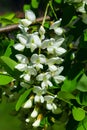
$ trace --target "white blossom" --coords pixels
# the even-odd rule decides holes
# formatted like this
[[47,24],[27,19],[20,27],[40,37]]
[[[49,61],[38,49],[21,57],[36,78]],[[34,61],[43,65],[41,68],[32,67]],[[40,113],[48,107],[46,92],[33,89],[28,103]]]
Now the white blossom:
[[40,102],[43,103],[44,101],[44,97],[42,95],[46,93],[46,89],[44,88],[39,87],[41,86],[34,86],[33,90],[34,94],[35,92],[36,94],[34,98],[35,103],[36,102]]
[[27,38],[21,34],[18,34],[17,37],[19,39],[20,43],[16,43],[14,46],[15,49],[19,51],[23,51],[27,43]]
[[27,68],[27,64],[19,63],[21,64],[18,64],[14,67],[18,70],[21,71],[25,71]]
[[20,63],[28,64],[29,62],[27,57],[22,54],[17,54],[15,55],[17,59]]
[[34,76],[38,73],[37,72],[32,66],[27,66],[27,68],[23,71],[25,71],[20,77],[22,78],[23,77],[25,81],[30,81],[31,75],[35,75]]
[[65,53],[66,51],[64,48],[60,47],[63,42],[64,42],[64,38],[59,38],[59,39],[55,41],[56,40],[52,38],[50,39],[44,40],[42,44],[42,49],[48,48],[47,49],[48,53],[51,54],[57,54],[59,56]]
[[36,17],[33,11],[31,10],[26,10],[25,13],[25,19],[27,19],[32,22],[34,22],[36,19]]
[[63,59],[59,57],[52,57],[54,58],[47,59],[47,64],[49,68],[50,71],[56,71],[57,70],[57,66],[54,64],[61,64],[63,61]]
[[59,67],[58,67],[56,71],[52,72],[51,73],[52,76],[55,82],[58,84],[65,80],[65,77],[59,74],[63,71],[63,66]]
[[26,44],[26,48],[30,48],[31,52],[32,52],[37,48],[41,47],[41,41],[38,35],[36,34],[32,34],[30,35],[29,36],[28,43]]
[[39,108],[35,107],[31,114],[32,119],[33,118],[37,117],[38,113],[38,109]]
[[53,23],[50,27],[51,30],[52,28],[57,35],[62,35],[64,31],[64,29],[60,27],[59,27],[61,23],[62,19],[60,18],[59,20]]
[[46,95],[48,96],[44,96],[44,100],[48,103],[46,103],[46,108],[49,110],[55,111],[53,110],[58,108],[57,107],[55,103],[53,102],[56,96]]
[[35,66],[38,71],[40,68],[43,69],[43,65],[41,65],[46,63],[46,57],[42,54],[37,55],[39,54],[34,54],[30,57],[32,58],[30,59],[33,64],[34,68]]
[[50,86],[50,87],[53,86],[52,82],[50,80],[51,76],[50,73],[46,72],[47,73],[42,73],[37,76],[36,78],[38,81],[42,81],[41,86],[44,88]]

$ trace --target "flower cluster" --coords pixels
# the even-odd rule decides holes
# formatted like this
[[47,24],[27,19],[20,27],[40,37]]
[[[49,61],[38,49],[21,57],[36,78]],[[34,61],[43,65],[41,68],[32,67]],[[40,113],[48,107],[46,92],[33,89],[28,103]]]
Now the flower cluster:
[[[35,21],[36,17],[34,13],[30,10],[27,10],[25,13],[25,19],[20,20],[19,27],[21,29],[22,33],[17,35],[19,42],[14,45],[14,48],[19,51],[19,54],[16,54],[16,57],[18,61],[18,64],[14,67],[18,70],[21,71],[20,79],[20,85],[27,88],[28,89],[32,88],[32,91],[30,96],[28,100],[23,104],[23,108],[28,108],[31,110],[32,110],[29,117],[26,120],[26,122],[32,122],[32,126],[37,127],[39,126],[41,121],[43,117],[43,111],[40,110],[50,111],[55,114],[57,113],[57,104],[55,103],[55,99],[58,97],[53,93],[49,92],[49,89],[52,89],[55,83],[57,85],[66,79],[65,78],[65,77],[61,75],[61,73],[63,70],[63,66],[61,66],[59,65],[63,62],[63,58],[60,57],[67,51],[65,49],[61,47],[61,46],[64,41],[63,35],[62,34],[64,33],[64,29],[60,27],[61,21],[63,19],[60,19],[54,23],[50,26],[50,31],[53,30],[55,35],[55,37],[51,37],[51,38],[46,37],[46,31],[44,27],[42,26],[41,25],[38,31],[31,34],[28,33],[28,31],[29,25],[30,25]],[[29,56],[25,56],[25,51],[26,49],[29,54]]]

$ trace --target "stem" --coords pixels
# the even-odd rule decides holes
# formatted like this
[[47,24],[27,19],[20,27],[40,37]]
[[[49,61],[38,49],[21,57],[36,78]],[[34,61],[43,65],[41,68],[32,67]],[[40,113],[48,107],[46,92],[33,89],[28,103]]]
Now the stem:
[[57,20],[58,20],[57,16],[54,10],[52,3],[52,1],[49,1],[49,4],[55,17],[56,19]]
[[46,19],[47,12],[49,7],[49,2],[46,7],[46,8],[43,20],[42,25],[43,27]]

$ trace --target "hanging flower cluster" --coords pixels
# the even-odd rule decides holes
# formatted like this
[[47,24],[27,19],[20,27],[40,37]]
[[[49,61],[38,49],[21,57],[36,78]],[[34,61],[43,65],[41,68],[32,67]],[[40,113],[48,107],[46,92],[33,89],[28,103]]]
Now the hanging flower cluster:
[[[64,41],[63,35],[62,34],[64,33],[64,29],[60,27],[61,21],[63,19],[60,19],[54,23],[50,26],[49,31],[54,30],[54,34],[56,35],[50,38],[46,37],[46,31],[44,27],[42,26],[41,25],[38,31],[31,34],[29,34],[28,30],[30,25],[36,20],[36,16],[35,15],[31,10],[27,10],[25,13],[25,19],[22,19],[19,24],[19,28],[21,29],[22,33],[17,35],[19,42],[14,45],[14,48],[19,51],[19,54],[16,54],[16,57],[18,61],[18,64],[14,67],[18,70],[21,71],[20,80],[20,84],[22,87],[26,87],[28,89],[32,88],[32,91],[30,96],[28,100],[23,104],[23,108],[26,109],[30,108],[30,114],[28,118],[27,116],[26,122],[28,123],[32,123],[33,128],[34,127],[36,127],[40,126],[40,123],[42,119],[45,115],[47,111],[47,110],[55,114],[57,114],[57,104],[55,101],[55,100],[57,97],[57,95],[54,95],[56,94],[48,91],[53,88],[54,84],[58,85],[59,84],[66,79],[65,78],[65,77],[61,75],[61,71],[62,72],[64,67],[59,65],[63,62],[63,58],[61,58],[61,54],[62,56],[66,51],[65,49],[61,47]],[[27,52],[29,53],[29,57],[25,56],[24,53],[25,50],[29,50]]]

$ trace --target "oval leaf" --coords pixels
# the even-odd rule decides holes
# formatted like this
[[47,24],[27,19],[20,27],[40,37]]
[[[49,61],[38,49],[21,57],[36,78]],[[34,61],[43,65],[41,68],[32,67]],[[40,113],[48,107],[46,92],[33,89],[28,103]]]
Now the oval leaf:
[[72,110],[72,112],[73,116],[76,121],[80,121],[84,119],[85,117],[85,112],[82,108],[78,108],[74,107]]
[[9,83],[13,80],[13,77],[7,75],[1,74],[0,75],[0,85],[5,85]]

